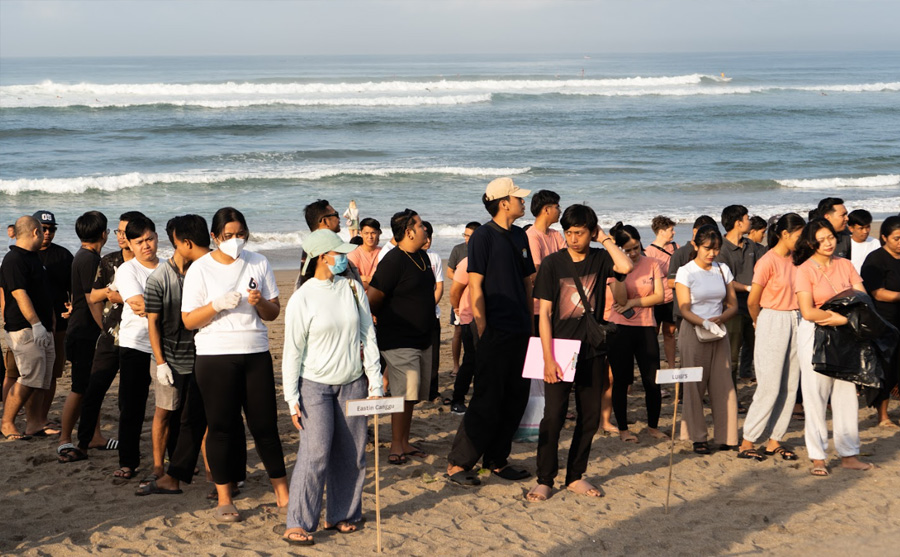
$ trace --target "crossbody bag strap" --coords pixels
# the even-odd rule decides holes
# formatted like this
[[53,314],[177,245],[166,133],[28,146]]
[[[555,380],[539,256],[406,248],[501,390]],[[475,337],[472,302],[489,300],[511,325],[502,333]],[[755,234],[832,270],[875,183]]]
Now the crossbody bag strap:
[[568,263],[569,270],[572,274],[573,280],[580,297],[585,310],[585,313],[593,316],[593,309],[586,295],[574,262],[567,250],[566,252],[565,258]]
[[826,280],[832,288],[836,295],[840,293],[825,272],[825,270],[818,262],[814,261],[821,274]]
[[673,253],[670,253],[662,247],[656,245],[651,243],[650,246],[655,248],[663,253],[670,258],[672,257]]

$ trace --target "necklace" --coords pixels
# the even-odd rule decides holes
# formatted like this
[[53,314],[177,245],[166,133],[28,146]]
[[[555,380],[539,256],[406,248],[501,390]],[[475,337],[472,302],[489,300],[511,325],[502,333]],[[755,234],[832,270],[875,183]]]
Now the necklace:
[[[421,268],[419,265],[412,257],[409,252],[405,252],[407,251],[401,249],[409,258],[419,270],[424,272],[427,268],[427,263],[426,265],[423,261]],[[420,253],[420,255],[420,262],[422,259],[421,260],[422,257]]]

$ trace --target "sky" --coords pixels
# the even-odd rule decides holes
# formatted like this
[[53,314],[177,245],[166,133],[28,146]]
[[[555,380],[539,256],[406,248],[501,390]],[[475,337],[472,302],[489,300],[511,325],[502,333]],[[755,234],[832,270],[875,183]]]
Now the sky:
[[900,0],[311,0],[0,0],[0,57],[75,56],[332,55],[365,54],[498,54],[647,52],[824,51],[900,50]]

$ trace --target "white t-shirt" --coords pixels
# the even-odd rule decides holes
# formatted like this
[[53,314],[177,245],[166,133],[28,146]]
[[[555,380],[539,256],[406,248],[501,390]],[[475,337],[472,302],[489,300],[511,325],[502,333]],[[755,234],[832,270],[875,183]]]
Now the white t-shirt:
[[[152,353],[152,348],[149,340],[148,321],[146,317],[139,317],[132,310],[129,304],[125,303],[123,307],[118,339],[120,346],[137,350],[147,353]],[[114,284],[125,302],[134,296],[143,295],[148,278],[157,267],[149,268],[144,266],[136,259],[131,259],[118,267],[115,275]]]
[[861,272],[861,268],[867,256],[881,247],[880,242],[870,236],[863,243],[858,243],[851,239],[850,257],[852,265],[856,269],[857,273]]
[[733,282],[733,276],[728,266],[722,263],[712,263],[711,269],[707,271],[702,269],[693,260],[677,270],[675,282],[689,287],[691,296],[691,312],[704,319],[721,315],[723,311],[723,303],[726,293],[726,283]]
[[267,259],[258,253],[243,251],[239,259],[228,265],[217,262],[210,253],[193,262],[185,275],[182,299],[182,312],[189,312],[206,305],[230,291],[238,291],[243,297],[235,309],[222,311],[208,324],[200,329],[195,336],[196,355],[251,354],[269,351],[268,330],[256,310],[247,300],[251,284],[260,291],[263,299],[269,300],[278,297],[279,293],[274,275]]
[[379,263],[382,261],[386,254],[397,246],[389,241],[381,250],[378,255],[377,259]]
[[[430,265],[434,275],[436,283],[443,283],[444,279],[444,274],[442,260],[438,254],[429,251],[425,251],[429,258]],[[435,306],[436,317],[439,319],[441,315],[440,307],[437,303]]]

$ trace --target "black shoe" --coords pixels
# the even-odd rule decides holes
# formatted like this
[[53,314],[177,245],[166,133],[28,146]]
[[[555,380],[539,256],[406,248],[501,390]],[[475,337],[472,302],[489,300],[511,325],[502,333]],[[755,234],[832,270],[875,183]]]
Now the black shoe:
[[693,453],[704,455],[708,455],[712,453],[709,447],[707,442],[697,442],[693,443]]
[[466,413],[467,409],[466,405],[462,403],[451,403],[451,413],[455,415],[463,415]]

